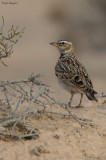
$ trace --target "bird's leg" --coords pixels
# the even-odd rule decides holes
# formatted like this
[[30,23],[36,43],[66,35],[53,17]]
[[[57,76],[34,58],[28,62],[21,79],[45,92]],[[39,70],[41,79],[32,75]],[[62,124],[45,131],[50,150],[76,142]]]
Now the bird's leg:
[[72,107],[71,104],[74,94],[72,91],[70,100],[69,102],[68,105],[70,108]]
[[83,98],[83,94],[81,92],[81,96],[79,106],[81,106],[82,98]]
[[82,105],[81,107],[82,97],[83,99],[83,94],[81,92],[81,96],[79,105],[75,107],[78,108],[83,107]]

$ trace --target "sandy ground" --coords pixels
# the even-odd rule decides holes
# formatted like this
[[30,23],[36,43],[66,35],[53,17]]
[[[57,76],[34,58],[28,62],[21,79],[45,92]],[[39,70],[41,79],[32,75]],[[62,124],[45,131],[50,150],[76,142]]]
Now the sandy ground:
[[84,108],[76,109],[72,109],[72,113],[78,116],[78,117],[85,118],[89,120],[92,120],[92,126],[89,125],[87,121],[85,121],[88,125],[81,127],[75,120],[66,118],[61,118],[57,115],[51,118],[47,117],[43,117],[38,120],[33,120],[34,125],[38,127],[42,126],[39,130],[39,135],[40,136],[35,139],[29,140],[19,140],[11,139],[7,138],[3,140],[2,138],[0,141],[0,160],[30,160],[28,159],[35,160],[106,160],[106,98],[99,98],[99,100],[98,104],[89,102],[85,104]]

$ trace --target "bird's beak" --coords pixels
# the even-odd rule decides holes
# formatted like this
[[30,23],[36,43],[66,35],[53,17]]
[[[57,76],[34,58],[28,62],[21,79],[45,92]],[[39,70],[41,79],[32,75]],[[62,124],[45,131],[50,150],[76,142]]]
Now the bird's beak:
[[58,47],[58,44],[55,42],[51,42],[50,44],[56,47]]

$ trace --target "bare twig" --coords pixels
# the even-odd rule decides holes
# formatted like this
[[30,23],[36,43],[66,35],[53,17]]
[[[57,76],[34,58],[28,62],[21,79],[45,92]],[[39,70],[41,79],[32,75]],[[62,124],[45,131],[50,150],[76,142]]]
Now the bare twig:
[[21,103],[23,98],[23,94],[22,94],[18,101],[14,112],[13,113],[13,119]]
[[2,15],[2,25],[0,31],[0,59],[3,65],[4,63],[5,67],[6,65],[3,60],[5,58],[9,58],[10,56],[13,52],[13,48],[14,46],[19,40],[22,36],[24,32],[25,27],[24,26],[21,30],[17,27],[15,27],[12,25],[7,34],[8,35],[5,35],[3,29],[4,31],[4,18]]
[[37,132],[30,134],[32,133],[22,134],[23,135],[14,134],[10,132],[4,132],[0,131],[0,135],[9,136],[14,137],[20,139],[34,136],[39,136],[39,133]]
[[11,107],[8,97],[6,90],[6,89],[3,85],[4,90],[5,98],[6,96],[6,101],[8,105],[10,108],[11,110]]
[[30,102],[28,106],[26,107],[25,111],[21,114],[12,127],[12,131],[13,131],[17,123],[23,118],[24,118],[25,114],[28,113],[28,112],[36,98],[40,95],[42,95],[44,91],[43,90],[39,90],[38,93],[36,93],[34,97]]
[[1,81],[0,83],[0,87],[3,86],[9,85],[12,84],[16,84],[23,83],[34,82],[35,85],[40,86],[47,86],[48,87],[48,85],[46,85],[46,84],[42,82],[37,80],[37,78],[41,75],[37,74],[39,75],[34,75],[36,76],[33,75],[30,77],[23,79],[14,80],[6,81]]

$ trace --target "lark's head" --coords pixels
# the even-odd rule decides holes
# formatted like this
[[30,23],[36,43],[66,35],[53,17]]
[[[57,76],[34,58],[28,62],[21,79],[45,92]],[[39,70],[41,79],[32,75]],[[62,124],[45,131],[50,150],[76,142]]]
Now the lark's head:
[[63,40],[62,40],[55,42],[51,42],[50,44],[58,48],[60,52],[60,53],[65,54],[69,53],[70,51],[70,53],[73,52],[73,47],[71,42]]

